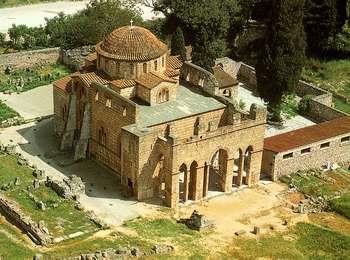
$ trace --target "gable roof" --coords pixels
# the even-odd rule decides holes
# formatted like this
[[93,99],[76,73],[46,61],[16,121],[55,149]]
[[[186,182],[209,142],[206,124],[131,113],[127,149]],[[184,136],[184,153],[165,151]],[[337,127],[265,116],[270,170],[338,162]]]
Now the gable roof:
[[152,73],[145,74],[139,78],[135,80],[137,83],[149,89],[152,89],[157,86],[163,82],[177,83],[177,80],[172,79],[168,77],[163,74],[159,73],[151,72]]
[[114,90],[117,89],[122,89],[130,87],[137,85],[136,84],[135,80],[131,79],[120,79],[118,80],[114,80],[111,82],[110,83],[109,87]]
[[60,79],[59,79],[53,83],[53,85],[63,90],[68,93],[71,93],[72,91],[72,76],[77,76],[81,74],[78,72],[77,72],[70,75],[64,77]]
[[183,63],[183,62],[180,57],[181,56],[168,56],[166,59],[166,67],[169,68],[176,70],[180,69],[182,67]]
[[267,150],[279,153],[280,152],[285,151],[317,142],[341,135],[350,134],[350,116],[345,116],[340,118],[314,125],[281,134],[266,138],[265,137],[264,144],[264,150]]
[[82,81],[83,81],[86,86],[90,86],[92,82],[96,81],[97,82],[101,83],[103,85],[107,85],[110,81],[108,77],[103,73],[99,72],[94,72],[82,74],[79,76]]
[[219,86],[219,88],[231,87],[232,86],[238,85],[238,80],[233,77],[229,74],[224,71],[220,66],[214,66],[213,69],[214,75],[218,82]]

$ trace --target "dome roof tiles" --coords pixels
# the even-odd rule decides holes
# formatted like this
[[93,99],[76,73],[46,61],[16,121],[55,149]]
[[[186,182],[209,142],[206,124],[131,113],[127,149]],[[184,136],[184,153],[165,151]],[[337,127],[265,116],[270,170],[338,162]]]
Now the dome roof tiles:
[[126,27],[121,27],[115,30],[106,37],[104,41],[101,42],[96,45],[96,49],[97,53],[108,58],[110,58],[122,61],[146,61],[157,58],[165,54],[167,50],[167,46],[156,38],[150,31],[144,28],[136,26],[124,26]]

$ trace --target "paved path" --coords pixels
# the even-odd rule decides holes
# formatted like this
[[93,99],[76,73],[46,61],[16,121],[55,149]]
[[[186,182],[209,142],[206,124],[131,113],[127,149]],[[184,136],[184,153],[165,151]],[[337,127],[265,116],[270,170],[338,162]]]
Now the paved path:
[[[29,27],[37,27],[46,25],[45,18],[49,18],[50,19],[56,16],[59,12],[63,12],[66,14],[71,14],[75,13],[79,10],[84,9],[90,1],[77,1],[69,2],[59,1],[61,2],[50,3],[46,3],[24,6],[9,8],[0,9],[0,32],[7,33],[8,29],[12,27],[12,24],[19,25],[25,24]],[[143,19],[147,20],[151,20],[157,18],[163,17],[162,13],[154,13],[152,8],[144,5],[137,5],[137,6],[141,12]]]
[[0,98],[4,103],[18,112],[25,120],[29,120],[38,117],[45,117],[53,115],[53,88],[52,84],[44,86],[38,87],[29,91],[19,93],[5,94],[2,91],[0,94]]

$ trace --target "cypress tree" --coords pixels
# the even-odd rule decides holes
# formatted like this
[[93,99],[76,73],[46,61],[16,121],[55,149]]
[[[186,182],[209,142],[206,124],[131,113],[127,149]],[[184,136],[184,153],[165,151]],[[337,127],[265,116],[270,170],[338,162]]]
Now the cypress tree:
[[180,57],[184,62],[186,59],[186,51],[184,37],[183,32],[180,27],[177,27],[174,34],[172,35],[171,44],[171,55],[180,55]]
[[266,22],[266,32],[265,43],[256,65],[256,72],[258,88],[261,96],[268,105],[268,110],[273,113],[273,119],[278,121],[281,120],[282,99],[283,95],[289,94],[293,93],[298,83],[305,60],[306,38],[302,23],[304,0],[269,0],[269,9]]

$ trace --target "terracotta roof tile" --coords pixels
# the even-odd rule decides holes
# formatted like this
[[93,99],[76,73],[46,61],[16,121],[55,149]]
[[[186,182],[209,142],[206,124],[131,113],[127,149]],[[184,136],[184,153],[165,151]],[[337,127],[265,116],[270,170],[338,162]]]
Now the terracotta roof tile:
[[156,38],[150,31],[144,28],[136,26],[125,26],[119,28],[115,30],[106,37],[104,41],[100,42],[96,45],[96,49],[97,53],[105,57],[123,61],[146,61],[157,58],[165,54],[167,50],[167,46]]
[[123,89],[129,87],[136,86],[136,84],[135,80],[131,79],[120,79],[118,80],[114,80],[111,82],[110,83],[109,87],[114,90],[115,89]]
[[95,52],[93,53],[92,53],[85,57],[86,60],[92,62],[97,59],[97,53]]
[[175,70],[171,68],[167,68],[164,72],[164,75],[168,77],[172,77],[177,76],[181,73],[177,70]]
[[270,137],[264,139],[264,150],[267,150],[275,152],[280,152],[285,151],[317,142],[334,137],[345,134],[350,133],[350,116],[345,116],[340,118],[307,127],[285,133]]
[[152,73],[145,74],[135,81],[139,84],[149,89],[151,89],[157,86],[163,82],[177,83],[176,82],[178,81],[168,77],[163,74],[159,73],[151,72]]
[[213,66],[214,75],[217,80],[219,84],[219,87],[228,87],[238,85],[239,82],[233,77],[229,74],[224,71],[220,66],[215,66],[214,68]]
[[83,81],[85,85],[90,86],[92,82],[96,81],[97,82],[101,83],[102,85],[106,85],[108,84],[110,80],[104,73],[98,72],[90,72],[92,73],[88,73],[82,74],[79,76],[82,81]]
[[168,56],[166,59],[166,65],[167,67],[172,69],[177,70],[181,68],[183,64],[183,62],[180,57],[181,56]]
[[54,82],[53,85],[63,90],[68,93],[71,93],[72,91],[72,80],[71,75],[64,77]]

